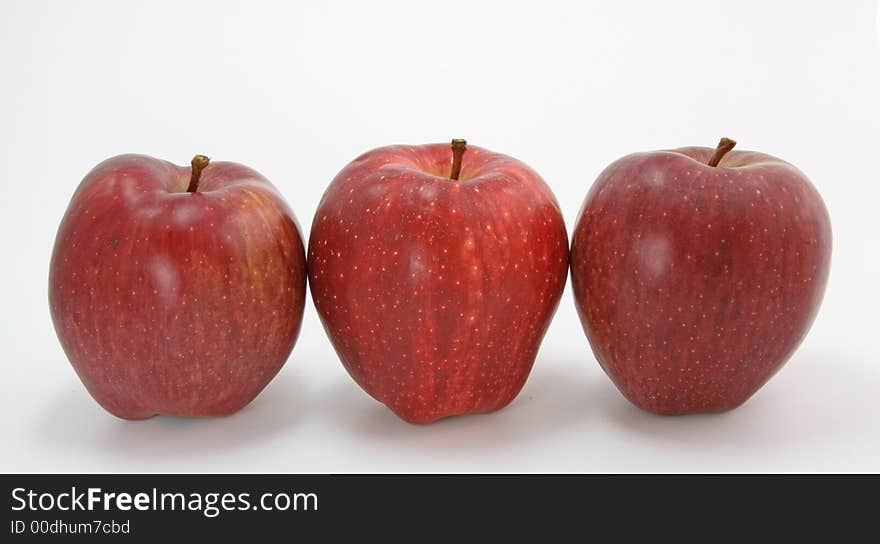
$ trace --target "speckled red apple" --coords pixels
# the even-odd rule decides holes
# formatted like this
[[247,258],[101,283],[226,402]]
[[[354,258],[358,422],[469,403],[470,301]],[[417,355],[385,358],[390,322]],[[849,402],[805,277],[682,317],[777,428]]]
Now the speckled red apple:
[[455,140],[452,148],[447,144],[381,147],[357,158],[339,173],[327,190],[317,210],[310,235],[308,256],[311,292],[323,324],[347,371],[367,392],[408,422],[425,423],[451,415],[498,410],[508,404],[522,388],[564,288],[568,259],[566,230],[556,199],[538,174],[516,159],[475,147],[465,148],[463,140]]
[[106,160],[89,173],[77,188],[58,231],[50,268],[49,303],[56,331],[69,360],[92,396],[107,410],[120,418],[141,419],[157,414],[189,416],[218,416],[233,413],[251,401],[281,368],[291,352],[300,327],[305,297],[305,256],[301,236],[292,213],[272,184],[258,173],[241,165],[195,157],[191,169],[141,155],[125,155]]
[[729,411],[747,400],[787,361],[805,336],[819,308],[829,273],[832,240],[828,214],[821,198],[805,175],[788,163],[765,154],[731,150],[735,142],[724,138],[716,149],[694,147],[629,155],[613,163],[599,176],[585,200],[573,235],[571,259],[573,289],[582,324],[598,361],[624,395],[638,407],[660,414]]

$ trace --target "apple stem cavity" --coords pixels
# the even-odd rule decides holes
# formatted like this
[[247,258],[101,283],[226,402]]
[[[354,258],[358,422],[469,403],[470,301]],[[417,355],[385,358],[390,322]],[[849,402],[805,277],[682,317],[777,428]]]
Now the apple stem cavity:
[[455,180],[459,180],[461,169],[463,156],[465,152],[467,143],[465,139],[452,139],[451,146],[453,154],[453,161],[450,179]]
[[737,142],[731,138],[722,137],[719,142],[713,155],[710,159],[707,164],[712,167],[716,167],[724,156],[735,147]]
[[206,156],[198,154],[200,155],[195,155],[191,162],[192,171],[189,184],[186,192],[193,193],[197,192],[198,187],[202,171],[208,166],[210,159]]

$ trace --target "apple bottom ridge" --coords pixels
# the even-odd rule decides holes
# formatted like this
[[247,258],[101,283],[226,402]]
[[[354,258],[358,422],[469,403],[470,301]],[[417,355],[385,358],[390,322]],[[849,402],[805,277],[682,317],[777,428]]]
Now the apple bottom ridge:
[[688,391],[682,390],[669,390],[662,392],[655,387],[634,387],[620,384],[613,374],[607,371],[603,362],[600,366],[621,394],[635,407],[645,412],[659,416],[678,416],[720,414],[729,412],[743,405],[748,401],[780,370],[784,363],[758,384],[745,393],[731,397],[726,397],[720,392],[714,395],[707,395],[697,387]]
[[459,399],[477,396],[471,391],[462,391],[448,395],[441,401],[435,398],[415,403],[402,401],[397,397],[370,385],[357,378],[349,369],[348,363],[343,365],[357,384],[371,397],[383,405],[399,418],[407,423],[414,425],[425,425],[447,419],[462,416],[488,414],[496,412],[506,407],[514,401],[524,387],[534,362],[534,358],[523,376],[494,401],[462,403]]
[[112,415],[120,419],[128,421],[144,421],[159,416],[179,418],[199,419],[220,418],[232,416],[247,406],[254,399],[251,399],[243,404],[229,408],[192,411],[161,410],[147,411],[125,411],[117,410],[101,405],[106,410]]
[[402,420],[409,424],[422,426],[448,419],[462,416],[490,414],[498,411],[509,405],[514,400],[516,395],[495,407],[487,409],[467,409],[460,411],[438,414],[425,415],[417,414],[412,414],[404,410],[396,409],[387,403],[381,402],[393,413]]
[[229,398],[204,402],[196,406],[185,406],[177,399],[155,399],[150,403],[144,402],[154,408],[137,408],[129,406],[123,407],[96,392],[86,383],[86,388],[97,403],[105,410],[117,418],[128,421],[143,421],[159,416],[194,419],[222,418],[234,415],[246,407],[259,396],[275,375],[271,375],[259,388],[245,395],[238,395],[233,400]]
[[751,395],[742,400],[704,406],[695,405],[691,406],[676,406],[673,400],[661,403],[651,400],[645,400],[627,393],[621,390],[621,392],[628,401],[637,408],[650,414],[660,416],[679,417],[727,413],[741,406],[753,396]]

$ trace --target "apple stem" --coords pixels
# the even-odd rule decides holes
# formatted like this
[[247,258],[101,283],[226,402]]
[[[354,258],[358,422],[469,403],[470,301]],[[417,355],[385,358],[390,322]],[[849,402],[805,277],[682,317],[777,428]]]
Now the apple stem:
[[454,180],[458,180],[460,176],[463,155],[466,149],[466,140],[462,139],[453,139],[451,144],[453,155],[453,161],[450,179]]
[[206,156],[198,154],[200,155],[195,155],[191,162],[192,171],[189,184],[186,192],[193,193],[197,192],[201,174],[204,168],[208,166],[210,159]]
[[712,167],[716,167],[724,156],[735,147],[737,142],[731,138],[722,137],[719,142],[713,155],[710,159],[707,164]]

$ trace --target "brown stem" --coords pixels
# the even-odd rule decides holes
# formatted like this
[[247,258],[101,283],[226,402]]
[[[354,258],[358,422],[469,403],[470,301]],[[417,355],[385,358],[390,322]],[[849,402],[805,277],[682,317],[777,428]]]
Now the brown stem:
[[707,164],[712,167],[716,167],[724,156],[736,146],[736,141],[726,137],[722,137],[719,142],[713,155],[710,159]]
[[450,179],[454,180],[458,180],[460,176],[463,155],[466,149],[466,140],[462,139],[453,139],[451,144],[453,155],[453,161]]
[[210,160],[207,156],[201,155],[195,155],[191,162],[192,171],[190,181],[186,192],[194,193],[197,192],[201,174],[204,168],[208,166]]

